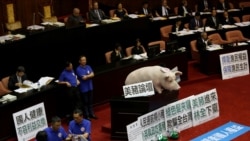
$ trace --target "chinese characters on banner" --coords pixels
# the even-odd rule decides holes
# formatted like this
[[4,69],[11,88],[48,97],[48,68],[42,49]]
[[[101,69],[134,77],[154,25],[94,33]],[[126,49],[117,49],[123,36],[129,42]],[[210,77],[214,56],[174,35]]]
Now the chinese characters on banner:
[[157,140],[158,135],[168,135],[168,131],[175,130],[181,131],[189,128],[203,123],[213,119],[219,116],[219,106],[217,93],[215,88],[197,95],[193,95],[183,99],[174,102],[138,117],[137,121],[127,125],[127,132],[129,141],[146,141]]
[[27,141],[34,138],[35,137],[37,132],[46,128],[47,126],[48,128],[47,122],[45,110],[43,101],[42,103],[38,104],[15,113],[13,113],[13,118],[15,126],[17,136],[19,141]]
[[171,130],[172,129],[177,129],[180,131],[184,130],[188,128],[192,127],[192,111],[190,101],[191,97],[195,97],[194,96],[190,96],[188,97],[170,104],[166,105],[164,109],[165,113],[165,120],[167,127],[167,129]]
[[138,97],[147,96],[154,95],[155,93],[153,83],[152,81],[144,81],[146,82],[137,83],[123,86],[123,90],[125,98],[129,98]]
[[144,140],[142,138],[142,131],[141,131],[142,129],[138,120],[126,126],[128,138],[129,141],[140,141]]
[[142,116],[138,117],[138,120],[141,127],[141,132],[143,140],[143,141],[147,141],[156,140],[158,135],[166,133],[165,117],[164,112],[164,108],[162,107],[160,108],[155,110]]
[[212,90],[207,91],[200,94],[196,96],[191,98],[191,103],[193,122],[193,126],[196,126],[213,119],[217,117],[219,117],[219,109],[218,98],[217,94],[216,89],[212,89]]
[[248,55],[247,50],[242,50],[244,51],[239,51],[225,54],[221,54],[220,57],[221,71],[222,75],[222,79],[229,79],[234,77],[243,76],[249,74],[249,68]]

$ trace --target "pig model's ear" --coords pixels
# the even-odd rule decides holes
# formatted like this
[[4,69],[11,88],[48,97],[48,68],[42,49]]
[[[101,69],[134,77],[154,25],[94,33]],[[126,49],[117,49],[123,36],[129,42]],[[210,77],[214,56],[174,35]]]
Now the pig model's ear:
[[182,75],[182,72],[178,71],[176,71],[174,72],[176,76],[181,75]]
[[170,71],[168,68],[166,68],[162,67],[161,70],[162,72],[166,73]]

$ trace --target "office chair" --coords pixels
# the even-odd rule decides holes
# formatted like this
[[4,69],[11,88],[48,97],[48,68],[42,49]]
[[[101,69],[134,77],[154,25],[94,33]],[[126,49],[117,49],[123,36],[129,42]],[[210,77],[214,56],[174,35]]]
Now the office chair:
[[238,41],[240,42],[250,40],[247,38],[245,38],[240,30],[234,30],[230,31],[227,31],[225,34],[227,42],[228,41],[231,43]]
[[221,45],[222,44],[227,44],[231,42],[222,39],[219,33],[214,33],[212,34],[211,34],[207,37],[210,39],[212,39],[212,41],[211,41],[213,44],[217,44]]
[[161,38],[161,39],[165,41],[169,41],[169,35],[172,31],[172,26],[174,25],[167,25],[160,28]]
[[236,23],[240,23],[241,21],[239,17],[233,17],[233,19],[234,19]]
[[129,46],[131,47],[128,47],[124,50],[126,50],[126,54],[127,56],[131,56],[132,54],[132,50],[133,46]]
[[8,85],[9,80],[9,76],[7,76],[1,79],[2,84],[5,88],[11,92],[11,90],[9,90]]
[[160,51],[165,50],[166,50],[166,45],[165,41],[161,40],[157,40],[159,41],[153,41],[148,43],[148,47],[154,45],[160,44]]
[[111,63],[111,55],[113,51],[109,51],[105,53],[106,63]]
[[243,15],[242,18],[242,22],[245,22],[250,21],[250,14],[248,15]]
[[200,62],[200,56],[199,52],[197,48],[197,40],[192,40],[191,42],[190,40],[191,53],[192,59],[198,61],[196,62]]
[[11,92],[11,91],[7,89],[3,86],[2,82],[0,82],[0,96],[2,96]]

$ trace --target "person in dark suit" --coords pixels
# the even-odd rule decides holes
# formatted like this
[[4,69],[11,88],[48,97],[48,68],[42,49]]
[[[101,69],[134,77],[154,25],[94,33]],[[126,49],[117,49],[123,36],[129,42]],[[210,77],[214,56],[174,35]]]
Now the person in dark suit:
[[112,53],[111,54],[111,61],[112,63],[120,61],[123,57],[124,59],[124,54],[122,50],[122,48],[120,44],[121,43],[117,43],[116,42],[115,47]]
[[191,16],[192,11],[191,10],[191,9],[188,5],[188,4],[187,0],[182,0],[181,4],[178,6],[178,15],[185,16],[183,17],[190,16]]
[[218,29],[219,25],[221,24],[220,20],[217,15],[217,13],[215,9],[213,9],[211,13],[211,16],[207,18],[206,22],[206,26],[208,26],[212,28]]
[[189,28],[192,30],[197,30],[199,28],[203,27],[203,25],[202,21],[200,17],[200,12],[196,12],[194,18],[191,19],[189,23]]
[[197,50],[198,48],[199,52],[204,51],[206,50],[207,46],[212,44],[210,38],[209,40],[206,32],[202,32],[200,38],[197,39],[197,44],[196,42]]
[[18,66],[15,74],[14,74],[9,77],[8,87],[10,90],[14,90],[20,88],[23,84],[24,81],[27,80],[27,75],[25,73],[25,68],[22,66]]
[[212,2],[211,4],[210,0],[199,0],[198,5],[198,11],[201,12],[211,11],[213,7]]
[[152,17],[153,15],[152,16],[152,11],[149,7],[149,3],[146,1],[147,2],[143,2],[142,6],[138,12],[138,14],[142,14],[147,16],[148,17]]
[[70,16],[69,15],[66,22],[66,26],[69,27],[73,27],[81,25],[81,23],[84,23],[84,20],[80,13],[80,9],[79,8],[75,8],[74,7],[73,12]]
[[181,19],[177,19],[175,23],[172,27],[172,32],[176,32],[181,31],[185,28],[184,27],[182,23]]
[[102,20],[110,18],[107,16],[106,15],[103,10],[99,9],[99,5],[97,1],[94,1],[93,3],[93,7],[89,12],[89,19],[91,23],[97,23],[97,24],[101,23]]
[[136,40],[134,47],[133,45],[132,52],[131,51],[132,55],[138,55],[144,53],[146,53],[146,51],[144,47],[141,43],[140,39],[139,38],[137,39]]
[[115,9],[114,13],[114,17],[117,17],[121,19],[121,20],[125,19],[129,19],[128,12],[123,6],[121,2],[120,1],[117,5],[117,9]]
[[226,10],[230,9],[229,2],[225,0],[218,0],[218,2],[216,6],[216,9],[221,10]]
[[162,4],[161,2],[161,7],[160,5],[157,9],[156,7],[155,14],[156,17],[167,16],[173,15],[173,11],[172,10],[168,5],[167,0],[161,0]]
[[233,17],[230,16],[227,11],[224,11],[223,16],[221,23],[221,24],[226,25],[232,25],[235,23],[235,19],[234,21]]

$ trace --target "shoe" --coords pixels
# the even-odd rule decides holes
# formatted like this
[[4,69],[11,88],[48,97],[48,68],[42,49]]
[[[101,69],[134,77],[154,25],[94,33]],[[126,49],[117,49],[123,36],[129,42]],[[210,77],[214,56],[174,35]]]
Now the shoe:
[[91,115],[90,118],[97,119],[98,119],[98,117],[94,115]]

